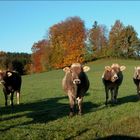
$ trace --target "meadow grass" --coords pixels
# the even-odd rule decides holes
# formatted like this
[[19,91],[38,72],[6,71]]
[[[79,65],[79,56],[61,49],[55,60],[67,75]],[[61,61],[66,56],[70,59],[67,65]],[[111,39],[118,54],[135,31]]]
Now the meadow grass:
[[[140,137],[140,102],[137,97],[136,92],[136,88],[134,84],[132,79],[134,70],[134,66],[139,66],[139,60],[132,60],[110,59],[102,59],[87,64],[91,69],[87,74],[89,78],[90,82],[90,87],[84,99],[83,110],[83,116],[76,115],[73,117],[68,117],[69,111],[69,104],[68,99],[61,86],[61,82],[64,75],[63,70],[56,70],[48,72],[23,76],[22,79],[23,80],[21,94],[21,105],[16,105],[12,108],[11,106],[5,107],[4,104],[4,97],[2,91],[2,87],[0,87],[0,140],[40,140],[44,139],[49,140],[65,140],[63,139],[85,140],[105,138],[108,136],[123,136]],[[122,85],[120,87],[118,97],[118,101],[117,105],[111,105],[105,106],[105,96],[104,87],[101,78],[105,66],[113,64],[111,63],[118,63],[126,66],[126,70],[123,72],[124,78]],[[14,103],[16,100],[14,97]]]

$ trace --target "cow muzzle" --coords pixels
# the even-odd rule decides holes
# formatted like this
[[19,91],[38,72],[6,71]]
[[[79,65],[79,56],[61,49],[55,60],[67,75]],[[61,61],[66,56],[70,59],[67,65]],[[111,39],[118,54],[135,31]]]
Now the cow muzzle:
[[118,78],[117,74],[116,76],[115,74],[111,79],[112,82],[115,82]]
[[140,80],[140,75],[139,73],[136,77],[136,79]]
[[81,83],[81,80],[79,79],[74,79],[73,82],[73,84],[77,84],[76,85]]

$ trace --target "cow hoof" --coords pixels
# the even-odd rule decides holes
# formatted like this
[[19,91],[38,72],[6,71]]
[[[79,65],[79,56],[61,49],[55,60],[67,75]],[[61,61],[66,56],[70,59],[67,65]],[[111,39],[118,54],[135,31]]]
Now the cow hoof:
[[83,114],[81,112],[77,112],[79,113],[77,114],[81,116]]
[[113,102],[116,104],[118,103],[117,99]]
[[139,100],[140,100],[140,95],[139,94],[137,95]]
[[108,104],[106,101],[105,103],[106,107]]
[[74,115],[73,111],[72,113],[71,111],[69,114],[69,117],[73,117]]

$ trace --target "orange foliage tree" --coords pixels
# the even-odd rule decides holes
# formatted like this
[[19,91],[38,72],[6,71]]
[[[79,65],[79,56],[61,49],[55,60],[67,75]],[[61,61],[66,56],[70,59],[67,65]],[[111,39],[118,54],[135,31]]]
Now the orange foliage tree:
[[46,71],[47,69],[47,65],[49,60],[47,59],[49,59],[49,55],[47,55],[47,53],[49,54],[50,50],[48,49],[49,41],[44,39],[44,40],[39,41],[32,46],[32,63],[33,61],[32,67],[32,71],[35,72],[39,72]]
[[84,61],[83,56],[85,52],[85,45],[86,33],[84,23],[79,17],[71,17],[73,18],[69,18],[64,21],[60,23],[56,24],[50,28],[49,33],[49,37],[50,45],[53,51],[51,59],[52,62],[54,67],[60,68],[70,64],[74,62],[80,62],[80,63]]

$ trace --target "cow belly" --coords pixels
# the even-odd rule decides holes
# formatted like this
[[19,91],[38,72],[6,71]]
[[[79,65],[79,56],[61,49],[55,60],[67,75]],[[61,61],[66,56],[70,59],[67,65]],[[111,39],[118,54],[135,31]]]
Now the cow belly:
[[89,81],[86,81],[88,82],[78,85],[77,92],[77,97],[83,97],[85,95],[89,88]]
[[122,82],[122,80],[120,80],[120,79],[114,82],[108,81],[110,80],[104,80],[103,78],[103,82],[105,86],[109,88],[113,88],[117,86],[120,86]]

